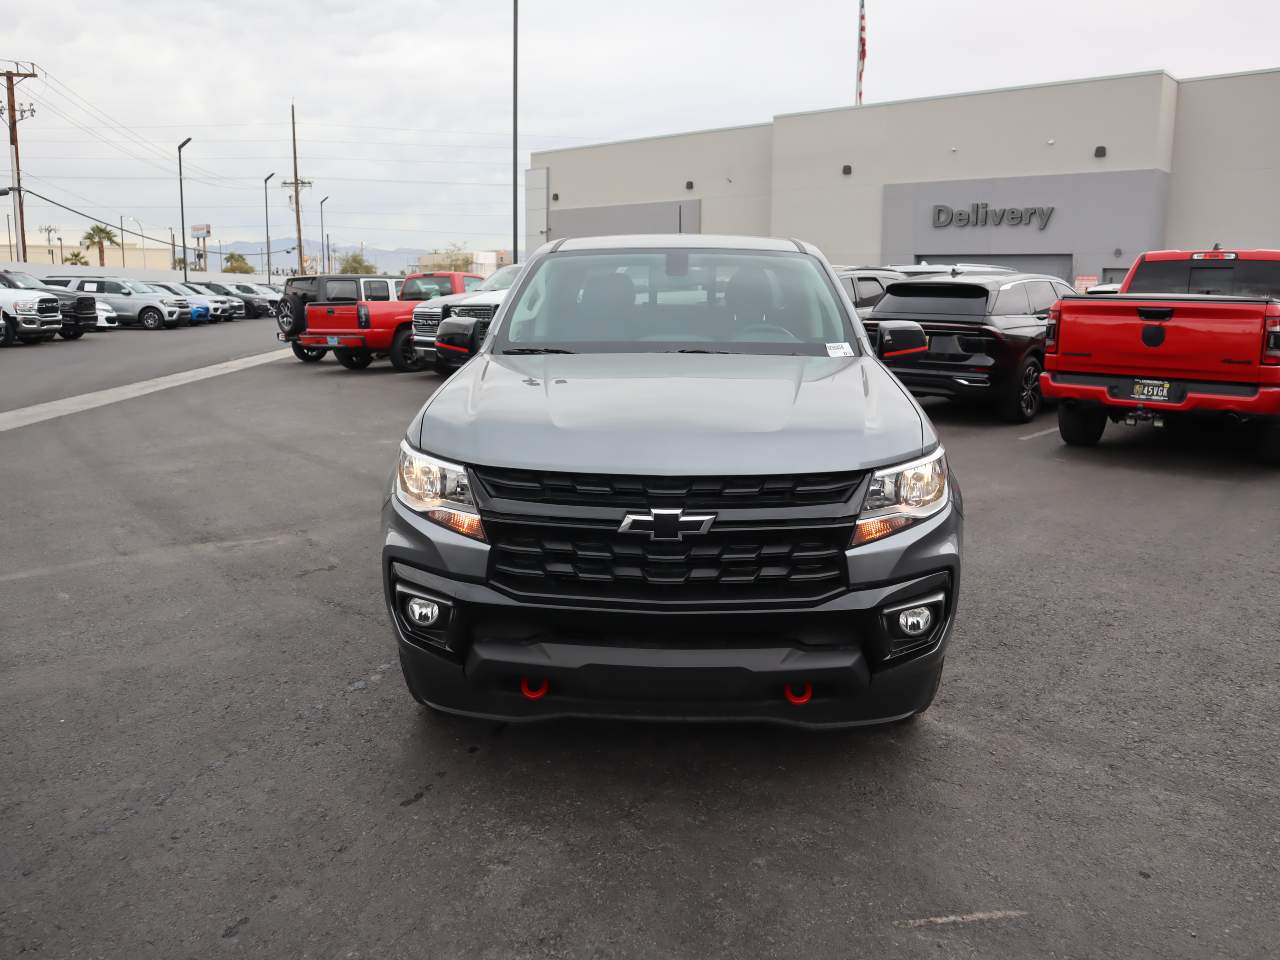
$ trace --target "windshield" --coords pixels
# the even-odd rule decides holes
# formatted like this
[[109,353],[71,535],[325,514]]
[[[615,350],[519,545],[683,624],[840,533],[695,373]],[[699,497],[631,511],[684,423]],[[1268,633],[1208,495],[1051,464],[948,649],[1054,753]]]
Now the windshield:
[[0,275],[0,282],[11,287],[21,289],[40,289],[47,285],[28,274],[20,272],[11,272],[7,271]]
[[513,284],[521,269],[519,265],[513,264],[499,269],[471,290],[482,291],[508,290]]
[[1200,260],[1182,259],[1178,260],[1145,260],[1139,264],[1127,289],[1127,293],[1185,293],[1220,296],[1263,297],[1280,299],[1280,260]]
[[143,294],[153,294],[166,292],[139,281],[127,280],[123,282],[126,287],[136,293]]
[[209,282],[205,284],[206,287],[216,293],[225,295],[231,292],[225,287],[216,283]]
[[672,352],[831,356],[856,352],[856,339],[834,291],[815,259],[803,254],[673,249],[582,254],[566,253],[548,255],[524,284],[496,338],[495,353],[579,352],[583,353]]
[[177,295],[180,292],[173,287],[163,283],[152,282],[148,285],[156,290]]
[[188,283],[183,285],[186,289],[203,296],[207,295],[207,292],[194,284]]

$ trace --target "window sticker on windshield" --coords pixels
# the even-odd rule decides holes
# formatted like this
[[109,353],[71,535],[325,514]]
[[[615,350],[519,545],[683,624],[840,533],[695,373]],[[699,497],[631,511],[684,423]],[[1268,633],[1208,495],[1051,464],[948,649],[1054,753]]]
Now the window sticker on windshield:
[[851,357],[855,355],[850,343],[844,342],[840,343],[827,343],[826,347],[829,357]]

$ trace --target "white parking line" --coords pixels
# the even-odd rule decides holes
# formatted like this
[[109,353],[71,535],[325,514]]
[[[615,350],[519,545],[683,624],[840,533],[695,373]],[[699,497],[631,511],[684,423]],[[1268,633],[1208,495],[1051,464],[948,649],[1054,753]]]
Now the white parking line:
[[1019,437],[1018,440],[1027,440],[1045,436],[1058,431],[1058,427],[1054,426],[1037,432]]
[[960,915],[949,915],[902,921],[898,921],[895,925],[905,928],[916,928],[935,925],[946,925],[998,920],[1016,919],[1027,915],[1026,911],[1008,910],[980,912]]
[[292,356],[291,350],[273,350],[269,352],[227,361],[173,374],[0,413],[0,432],[7,431],[184,385],[250,368]]

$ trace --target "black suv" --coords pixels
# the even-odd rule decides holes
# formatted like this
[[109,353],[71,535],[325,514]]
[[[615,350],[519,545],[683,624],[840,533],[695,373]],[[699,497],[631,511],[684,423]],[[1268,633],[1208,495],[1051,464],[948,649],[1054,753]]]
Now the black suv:
[[907,279],[906,274],[884,267],[851,267],[836,269],[840,282],[855,305],[855,309],[860,319],[865,320],[870,316],[873,309],[884,296],[889,283]]
[[921,324],[928,337],[927,348],[898,355],[885,354],[891,369],[913,394],[990,402],[1007,422],[1029,423],[1039,412],[1043,402],[1038,379],[1043,368],[1044,346],[1050,308],[1057,299],[1075,292],[1063,280],[1051,276],[1005,272],[989,274],[946,274],[891,283],[865,323],[869,335],[875,338],[880,322],[910,320]]
[[0,270],[0,287],[15,289],[24,289],[57,297],[62,320],[58,335],[67,340],[79,339],[85,333],[95,330],[97,325],[97,309],[95,297],[78,294],[51,284],[22,271]]

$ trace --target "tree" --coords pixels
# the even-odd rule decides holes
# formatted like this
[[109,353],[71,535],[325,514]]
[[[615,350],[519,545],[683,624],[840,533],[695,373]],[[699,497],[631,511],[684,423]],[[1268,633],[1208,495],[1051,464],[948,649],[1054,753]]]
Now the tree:
[[366,260],[361,254],[353,252],[342,256],[339,261],[337,272],[353,274],[372,274],[376,272],[375,266]]
[[69,265],[88,266],[88,261],[80,250],[74,250],[63,257],[63,264]]
[[119,245],[114,231],[100,224],[94,224],[84,235],[81,239],[81,243],[87,246],[97,245],[100,267],[105,267],[105,244],[115,246]]
[[446,271],[466,272],[472,269],[474,257],[472,253],[464,248],[458,242],[451,242],[439,259]]
[[233,252],[226,255],[223,261],[223,272],[229,273],[246,274],[250,274],[255,272],[253,268],[242,254]]

